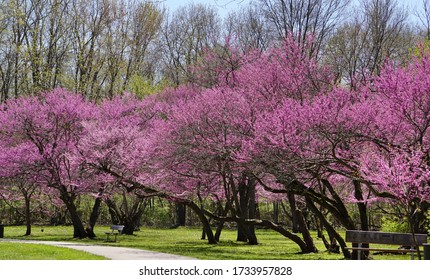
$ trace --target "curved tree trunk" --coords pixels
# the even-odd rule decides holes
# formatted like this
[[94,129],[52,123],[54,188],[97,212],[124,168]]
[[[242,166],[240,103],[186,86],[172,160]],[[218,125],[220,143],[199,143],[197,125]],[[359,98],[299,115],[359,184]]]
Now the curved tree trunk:
[[220,221],[218,221],[218,224],[216,228],[215,235],[215,237],[214,235],[216,241],[219,242],[223,227],[224,227],[224,222]]
[[203,226],[203,230],[205,231],[207,239],[209,244],[216,244],[217,242],[214,236],[209,222],[205,215],[203,210],[196,204],[192,201],[187,201],[183,203],[186,204],[188,206],[196,213],[200,220]]
[[61,200],[65,203],[67,209],[70,215],[71,220],[73,225],[74,231],[73,237],[76,238],[86,238],[88,235],[85,229],[81,219],[77,211],[76,204],[75,206],[74,200],[74,196],[68,192],[65,186],[60,186],[59,190],[60,192],[60,196]]
[[305,220],[301,211],[297,209],[296,212],[297,220],[299,227],[301,234],[302,232],[303,239],[307,246],[309,251],[314,252],[318,252],[318,251],[315,245],[311,236],[308,228],[306,224]]
[[323,225],[329,234],[329,236],[333,236],[339,244],[343,254],[346,259],[351,259],[351,253],[346,249],[347,245],[344,239],[337,232],[331,224],[331,223],[327,221],[327,220],[321,212],[309,198],[307,198],[307,205],[312,212],[313,212]]
[[294,242],[300,247],[301,251],[301,253],[311,253],[316,252],[311,248],[309,248],[307,244],[300,237],[294,233],[292,233],[284,228],[270,221],[266,220],[248,220],[247,223],[251,223],[255,225],[260,225],[271,229],[279,233],[288,238]]
[[[254,219],[254,220],[249,219],[244,222],[247,225],[260,226],[269,228],[279,233],[296,243],[301,249],[301,253],[312,253],[313,251],[309,249],[307,245],[298,235],[291,232],[279,225],[267,220],[258,220]],[[235,217],[219,217],[205,210],[204,211],[205,215],[209,216],[215,220],[225,222],[239,222],[239,218]]]
[[97,197],[94,202],[93,208],[91,214],[90,213],[89,225],[86,230],[89,238],[93,240],[96,236],[94,232],[94,228],[96,223],[99,216],[102,199],[99,197]]

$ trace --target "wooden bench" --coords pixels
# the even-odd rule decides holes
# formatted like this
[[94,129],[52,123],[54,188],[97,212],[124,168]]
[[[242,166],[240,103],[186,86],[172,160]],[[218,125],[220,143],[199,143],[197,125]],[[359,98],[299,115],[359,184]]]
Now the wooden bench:
[[122,231],[124,227],[124,225],[111,225],[110,228],[113,231],[109,232],[105,232],[105,233],[107,236],[107,241],[110,241],[109,237],[112,235],[115,237],[114,242],[118,241],[117,240],[117,235],[122,233]]
[[[414,258],[414,253],[416,253],[419,248],[415,248],[416,245],[413,239],[413,235],[410,233],[398,233],[384,232],[372,231],[350,230],[346,230],[346,242],[354,243],[352,248],[345,248],[354,251],[358,251],[358,259],[361,260],[361,251],[375,251],[393,253],[410,253],[412,261]],[[364,244],[377,244],[396,245],[400,245],[403,247],[398,249],[386,248],[365,248],[361,246]],[[418,246],[423,246],[424,243],[427,243],[427,234],[415,234],[415,236]],[[358,244],[358,246],[354,248],[354,244]]]

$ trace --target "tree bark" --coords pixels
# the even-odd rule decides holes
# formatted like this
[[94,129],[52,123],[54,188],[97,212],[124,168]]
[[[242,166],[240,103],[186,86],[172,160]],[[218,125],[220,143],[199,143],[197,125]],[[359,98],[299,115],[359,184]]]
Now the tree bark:
[[[256,203],[256,192],[255,188],[256,186],[255,181],[251,177],[248,181],[248,193],[249,191],[248,200],[248,218],[251,219],[255,219],[256,217],[257,204]],[[252,224],[248,226],[248,243],[251,245],[258,245],[258,242],[255,231],[255,225]]]
[[343,254],[346,259],[351,259],[351,255],[349,251],[349,250],[346,249],[347,246],[343,238],[337,232],[331,224],[331,223],[327,221],[322,212],[315,206],[314,202],[307,198],[306,203],[307,201],[307,205],[312,212],[313,212],[323,225],[329,234],[329,236],[333,236],[339,244],[341,248]]
[[180,203],[176,203],[176,223],[175,227],[184,226],[185,226],[186,222],[186,207],[185,205]]
[[59,189],[60,193],[60,197],[65,204],[68,211],[73,225],[74,231],[73,237],[82,239],[87,237],[88,236],[81,219],[77,211],[73,195],[68,192],[65,186],[60,186]]
[[[273,223],[273,222],[266,220],[255,220],[257,219],[252,220],[248,219],[250,220],[245,220],[245,224],[252,225],[256,226],[256,225],[269,228],[281,234],[294,242],[300,247],[301,251],[301,253],[311,253],[308,248],[305,242],[297,235],[287,230],[281,226]],[[213,214],[205,210],[203,210],[205,214],[206,215],[214,219],[215,220],[225,222],[238,222],[239,218],[235,217],[220,217]]]
[[273,219],[274,223],[278,224],[279,222],[279,202],[277,201],[275,202],[273,202]]
[[114,202],[109,198],[108,198],[104,200],[106,201],[105,202],[108,207],[108,209],[111,219],[111,223],[114,225],[116,225],[120,224],[120,219],[119,215],[118,210]]
[[25,197],[24,195],[25,203],[25,213],[26,227],[26,231],[25,236],[30,236],[31,234],[31,215],[30,202],[30,198],[26,195]]
[[296,203],[296,201],[294,193],[288,192],[287,195],[288,200],[291,211],[292,219],[292,230],[294,233],[298,233],[299,232],[298,221]]
[[255,219],[256,208],[255,197],[255,188],[256,184],[254,179],[244,175],[241,181],[238,185],[239,191],[239,204],[238,211],[240,218],[238,224],[237,241],[241,241],[246,242],[251,245],[258,245],[258,241],[255,232],[255,228],[253,224],[246,224],[245,221],[249,219]]
[[216,228],[215,235],[214,237],[217,242],[219,242],[223,227],[224,227],[224,222],[220,221],[218,221],[218,224]]
[[[354,189],[354,195],[357,200],[357,205],[359,213],[361,228],[361,230],[368,231],[369,231],[369,227],[367,211],[367,206],[364,200],[360,182],[359,182],[355,180],[353,181]],[[361,252],[362,258],[367,259],[369,255],[369,251],[363,251]],[[358,251],[354,251],[353,254],[353,259],[358,259]],[[364,248],[369,248],[369,244],[362,244],[363,249]]]
[[89,238],[93,240],[96,236],[94,232],[94,228],[100,213],[100,208],[102,200],[100,197],[97,197],[94,202],[93,208],[91,214],[90,213],[89,225],[86,230]]
[[182,202],[185,204],[196,213],[200,220],[203,226],[203,228],[206,233],[206,234],[208,241],[209,244],[217,244],[217,241],[216,241],[214,236],[209,222],[204,213],[202,209],[192,201],[184,201],[186,202]]
[[309,251],[312,252],[318,252],[317,248],[316,247],[310,234],[309,230],[307,226],[304,218],[301,211],[297,209],[296,211],[297,221],[305,243],[308,248]]

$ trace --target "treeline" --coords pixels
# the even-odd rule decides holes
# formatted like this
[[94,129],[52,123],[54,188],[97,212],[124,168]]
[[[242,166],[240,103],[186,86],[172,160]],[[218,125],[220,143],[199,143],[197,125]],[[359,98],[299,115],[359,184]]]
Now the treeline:
[[232,56],[225,50],[232,47],[244,53],[254,50],[265,50],[278,44],[288,36],[294,36],[298,42],[306,43],[308,37],[314,38],[309,47],[309,54],[335,70],[339,81],[354,85],[374,73],[378,73],[387,57],[402,63],[408,59],[409,50],[416,44],[429,36],[430,18],[430,1],[424,0],[422,10],[415,11],[395,0],[365,0],[357,3],[346,0],[256,0],[223,18],[218,13],[216,7],[197,4],[188,4],[174,11],[167,10],[161,1],[121,0],[5,0],[0,3],[0,83],[1,101],[15,97],[32,94],[60,87],[83,94],[90,99],[112,98],[116,94],[127,91],[140,95],[156,92],[167,86],[174,86],[195,81],[196,75],[193,66],[201,61],[202,54],[209,49],[218,51],[234,70]]

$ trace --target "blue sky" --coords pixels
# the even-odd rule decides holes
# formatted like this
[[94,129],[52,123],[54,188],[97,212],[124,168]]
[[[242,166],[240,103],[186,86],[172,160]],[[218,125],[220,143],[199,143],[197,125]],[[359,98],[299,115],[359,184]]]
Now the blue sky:
[[246,5],[252,1],[250,0],[163,0],[165,1],[161,1],[163,6],[164,4],[171,12],[175,10],[180,6],[184,6],[190,3],[210,5],[215,7],[218,8],[220,15],[223,16],[228,15],[229,11],[236,10],[242,5]]
[[[178,7],[188,5],[186,4],[193,3],[197,4],[199,3],[213,6],[217,8],[219,12],[222,17],[226,16],[230,11],[239,9],[241,5],[246,5],[252,1],[250,0],[158,0],[173,13]],[[399,4],[404,6],[409,7],[411,12],[417,8],[422,8],[422,0],[397,0]],[[353,3],[359,3],[361,0],[352,0]],[[412,20],[416,20],[416,18],[411,17]]]
[[[239,8],[241,4],[248,4],[252,0],[158,0],[162,3],[172,11],[176,9],[177,7],[186,5],[193,2],[196,3],[200,3],[214,6],[219,8],[220,12],[224,12],[230,10]],[[399,4],[403,5],[412,6],[412,7],[417,6],[421,6],[422,0],[397,0]],[[361,0],[352,0],[352,2],[358,2]]]

